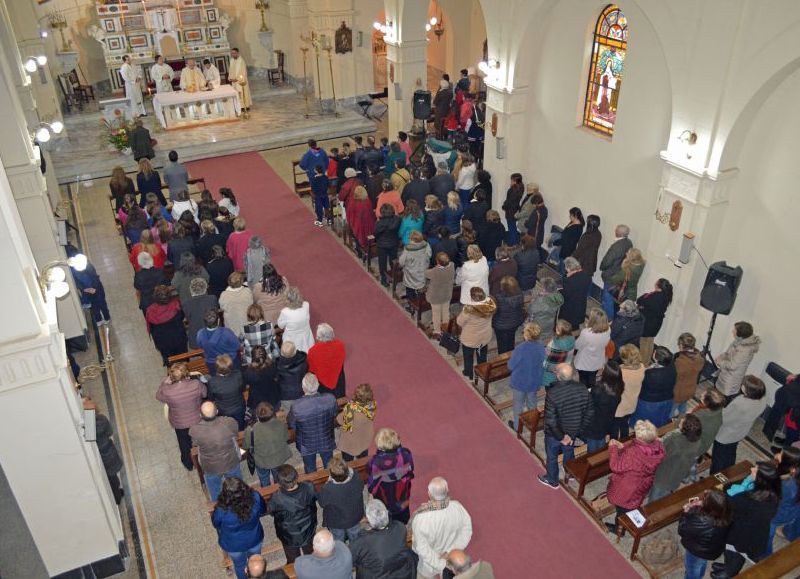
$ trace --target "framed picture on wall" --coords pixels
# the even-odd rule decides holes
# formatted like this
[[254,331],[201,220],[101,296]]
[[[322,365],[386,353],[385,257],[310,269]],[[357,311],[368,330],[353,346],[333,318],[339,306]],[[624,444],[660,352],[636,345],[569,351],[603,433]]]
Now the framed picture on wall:
[[206,20],[209,22],[217,22],[218,18],[217,10],[214,8],[207,8],[206,11]]
[[112,18],[106,18],[102,20],[103,29],[107,32],[116,32],[116,20]]
[[187,29],[183,31],[184,38],[184,42],[201,42],[204,40],[203,31],[202,29]]
[[106,38],[108,49],[111,51],[124,50],[125,46],[122,36],[112,36]]
[[220,27],[209,27],[208,30],[209,38],[213,40],[218,40],[222,38],[222,31]]
[[149,46],[149,35],[145,34],[135,34],[133,35],[129,35],[128,39],[130,44],[131,48],[145,48]]

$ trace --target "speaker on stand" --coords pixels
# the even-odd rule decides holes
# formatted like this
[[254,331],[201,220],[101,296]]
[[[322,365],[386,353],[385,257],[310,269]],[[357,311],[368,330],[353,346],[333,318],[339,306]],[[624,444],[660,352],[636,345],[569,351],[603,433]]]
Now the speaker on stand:
[[[431,92],[426,90],[415,90],[412,101],[412,112],[414,120],[414,125],[411,131],[412,133],[421,134],[421,139],[420,143],[413,152],[411,156],[417,156],[420,152],[420,148],[424,151],[427,135],[427,123],[432,113],[431,96]],[[415,131],[414,129],[421,125],[421,130]],[[410,163],[411,159],[406,160]]]
[[729,266],[724,260],[710,264],[700,296],[700,306],[713,313],[707,335],[707,339],[702,351],[706,364],[702,372],[704,376],[710,378],[718,369],[710,352],[710,345],[717,317],[719,314],[728,315],[732,310],[736,299],[743,274],[742,268],[738,266],[734,267]]

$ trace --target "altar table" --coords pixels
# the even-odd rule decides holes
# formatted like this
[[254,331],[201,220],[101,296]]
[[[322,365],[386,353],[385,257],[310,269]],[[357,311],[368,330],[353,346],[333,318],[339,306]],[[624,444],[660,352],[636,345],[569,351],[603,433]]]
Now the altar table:
[[181,128],[217,122],[236,120],[241,111],[241,105],[237,91],[231,85],[222,85],[214,90],[190,92],[186,91],[176,91],[156,94],[153,98],[153,104],[156,117],[164,128],[169,129]]

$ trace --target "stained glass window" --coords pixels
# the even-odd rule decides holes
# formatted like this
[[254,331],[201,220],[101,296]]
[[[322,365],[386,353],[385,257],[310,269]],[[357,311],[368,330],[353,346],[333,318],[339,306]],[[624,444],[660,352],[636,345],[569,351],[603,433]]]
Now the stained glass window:
[[613,135],[620,89],[622,83],[624,64],[627,47],[628,30],[626,17],[616,5],[610,4],[601,12],[596,25],[587,86],[583,120],[583,125],[609,136]]

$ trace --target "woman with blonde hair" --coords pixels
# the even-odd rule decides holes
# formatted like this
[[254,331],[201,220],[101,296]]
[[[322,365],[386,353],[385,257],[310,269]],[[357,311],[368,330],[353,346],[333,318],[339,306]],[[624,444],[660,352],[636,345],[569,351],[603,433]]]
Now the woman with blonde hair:
[[640,250],[634,247],[628,250],[619,270],[617,273],[613,274],[607,282],[610,286],[609,291],[614,299],[615,303],[615,310],[622,301],[629,300],[636,301],[638,293],[637,290],[638,283],[642,275],[646,263]]
[[138,243],[132,247],[129,258],[137,273],[141,268],[138,262],[138,258],[139,254],[145,252],[151,255],[153,259],[153,267],[160,269],[163,268],[166,256],[161,246],[154,241],[151,231],[149,229],[142,232]]
[[414,463],[411,451],[403,446],[396,431],[388,428],[381,428],[375,437],[377,452],[370,458],[368,466],[368,489],[371,495],[385,504],[392,519],[407,524],[410,518],[410,502],[411,482],[414,477]]
[[315,343],[310,324],[310,304],[304,300],[298,288],[290,287],[286,293],[287,304],[280,313],[277,320],[277,326],[284,329],[282,340],[293,342],[297,350],[307,353]]
[[545,348],[538,340],[542,331],[536,323],[527,323],[523,330],[523,342],[514,348],[508,363],[511,374],[510,383],[513,399],[513,421],[508,422],[509,427],[516,431],[518,426],[519,416],[523,411],[532,409],[537,407],[537,393],[543,382],[543,372],[545,365]]
[[459,194],[455,191],[451,191],[447,193],[446,204],[444,208],[444,224],[453,234],[457,234],[461,228],[461,221],[463,214],[463,207],[460,201]]
[[503,246],[506,235],[506,230],[502,223],[500,214],[495,210],[490,209],[485,214],[486,220],[483,231],[481,233],[478,242],[482,252],[489,257],[492,265],[495,263],[495,259],[498,249]]
[[462,206],[466,206],[470,201],[470,195],[476,184],[477,167],[474,157],[468,153],[463,153],[458,155],[461,162],[460,168],[454,168],[454,173],[453,175],[456,180],[456,185]]
[[139,171],[137,175],[137,184],[140,195],[140,207],[144,208],[147,202],[147,195],[153,193],[163,207],[167,204],[166,200],[162,192],[160,174],[153,168],[149,159],[145,157],[138,160]]
[[467,247],[466,255],[467,259],[461,268],[457,271],[456,280],[456,285],[460,285],[461,289],[460,302],[465,305],[469,305],[474,303],[470,296],[471,288],[476,287],[481,289],[485,295],[489,295],[489,267],[486,259],[477,245],[472,244]]
[[460,225],[460,232],[456,239],[458,251],[458,259],[456,263],[456,267],[459,268],[468,261],[467,251],[470,245],[475,244],[477,237],[477,233],[471,221],[464,219]]
[[367,456],[369,447],[374,435],[374,418],[377,406],[371,385],[366,382],[357,386],[352,399],[344,406],[342,411],[336,418],[338,424],[342,427],[338,447],[342,454],[342,458],[347,462]]
[[248,313],[249,307],[254,303],[252,292],[244,284],[244,274],[237,272],[232,272],[228,278],[228,286],[221,294],[219,298],[219,304],[220,308],[224,314],[224,325],[231,330],[240,340],[244,331],[244,327],[248,322]]
[[[497,310],[491,322],[494,329],[496,338],[498,355],[514,350],[517,329],[522,325],[525,319],[524,297],[515,277],[507,275],[501,278],[499,285],[499,291],[492,295],[497,305]],[[542,332],[539,328],[537,336]]]
[[544,372],[542,382],[545,387],[550,385],[556,378],[554,372],[557,365],[564,363],[571,364],[575,345],[575,339],[572,333],[572,326],[567,320],[559,319],[555,325],[555,332],[553,336],[547,343],[545,349]]
[[590,389],[595,384],[598,371],[602,369],[606,362],[606,346],[610,339],[610,326],[604,310],[595,308],[590,311],[586,327],[580,332],[575,345],[577,351],[574,364],[580,376],[580,380]]
[[193,464],[191,458],[192,439],[189,435],[189,428],[201,421],[200,405],[207,394],[207,388],[205,384],[191,376],[186,363],[177,363],[170,366],[167,375],[158,388],[155,397],[158,401],[164,403],[168,408],[168,420],[175,431],[180,452],[181,463],[189,471],[193,470]]
[[244,260],[252,233],[247,228],[246,221],[241,217],[236,217],[233,221],[233,231],[228,238],[226,244],[226,251],[233,263],[235,271],[244,272],[245,268]]
[[443,206],[440,200],[434,195],[429,194],[425,196],[424,220],[423,231],[426,237],[430,238],[434,236],[439,228],[444,225],[445,218]]
[[111,178],[109,183],[110,191],[110,198],[114,199],[115,203],[114,211],[117,212],[122,208],[126,195],[132,195],[135,201],[136,191],[132,180],[126,176],[124,169],[120,166],[113,167]]
[[626,344],[620,348],[619,355],[621,362],[621,369],[624,386],[620,403],[617,408],[612,426],[611,438],[619,440],[627,437],[630,429],[630,419],[636,408],[644,377],[645,367],[641,360],[639,348],[632,344]]

